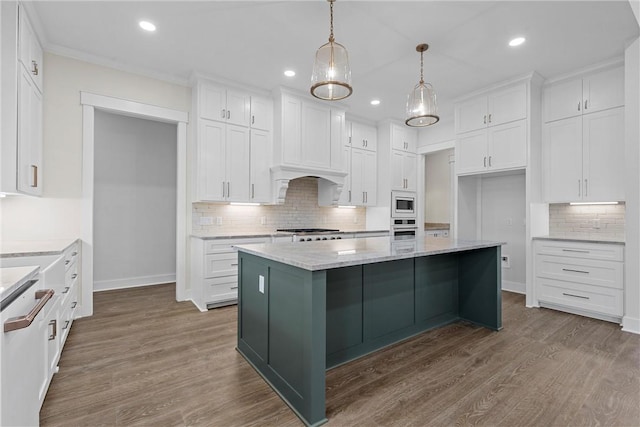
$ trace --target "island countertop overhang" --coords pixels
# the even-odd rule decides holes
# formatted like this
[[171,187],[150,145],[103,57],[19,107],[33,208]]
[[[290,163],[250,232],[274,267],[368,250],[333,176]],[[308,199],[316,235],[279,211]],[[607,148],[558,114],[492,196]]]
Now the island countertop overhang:
[[301,242],[252,244],[235,246],[239,251],[311,271],[325,270],[343,267],[443,254],[500,246],[506,242],[488,241],[460,240],[437,237],[429,237],[407,240],[395,240],[391,237],[372,237],[359,239]]

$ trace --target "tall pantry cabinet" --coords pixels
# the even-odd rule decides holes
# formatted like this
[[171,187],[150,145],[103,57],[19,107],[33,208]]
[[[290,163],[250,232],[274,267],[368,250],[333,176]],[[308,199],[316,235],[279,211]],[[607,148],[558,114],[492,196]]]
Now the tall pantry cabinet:
[[15,2],[0,2],[2,22],[0,26],[2,43],[2,54],[1,91],[2,113],[0,117],[2,137],[1,158],[0,192],[12,194],[19,193],[40,196],[43,190],[43,134],[42,129],[43,101],[43,75],[44,69],[42,48],[23,5]]

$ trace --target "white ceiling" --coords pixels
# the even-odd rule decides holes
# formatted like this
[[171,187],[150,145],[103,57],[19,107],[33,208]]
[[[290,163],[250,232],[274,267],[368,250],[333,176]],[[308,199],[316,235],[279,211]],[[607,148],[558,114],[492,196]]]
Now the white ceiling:
[[[414,50],[417,44],[425,42],[431,46],[425,54],[425,79],[435,87],[444,121],[451,113],[451,100],[473,90],[535,70],[545,78],[557,76],[594,63],[623,55],[625,43],[639,35],[639,28],[628,1],[360,1],[338,0],[334,6],[335,38],[349,50],[354,92],[345,102],[352,114],[375,121],[391,117],[403,119],[406,96],[419,79],[419,54]],[[35,12],[46,50],[182,82],[187,81],[193,71],[269,90],[281,84],[307,93],[315,50],[327,41],[329,30],[329,4],[323,0],[293,1],[72,1],[68,2],[44,1],[30,3],[31,12]],[[141,19],[152,21],[157,27],[156,33],[145,33],[136,24]],[[508,40],[521,34],[528,39],[520,48],[507,47]],[[292,79],[282,76],[285,68],[295,69],[297,76]],[[373,97],[381,99],[381,105],[374,107],[368,103]]]

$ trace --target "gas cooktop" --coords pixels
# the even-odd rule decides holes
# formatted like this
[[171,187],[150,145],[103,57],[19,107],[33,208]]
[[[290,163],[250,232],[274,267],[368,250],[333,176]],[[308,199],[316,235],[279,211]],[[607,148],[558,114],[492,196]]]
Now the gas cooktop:
[[339,232],[339,230],[337,229],[312,228],[311,228],[292,228],[288,229],[277,229],[276,231],[282,232],[297,233],[324,233]]

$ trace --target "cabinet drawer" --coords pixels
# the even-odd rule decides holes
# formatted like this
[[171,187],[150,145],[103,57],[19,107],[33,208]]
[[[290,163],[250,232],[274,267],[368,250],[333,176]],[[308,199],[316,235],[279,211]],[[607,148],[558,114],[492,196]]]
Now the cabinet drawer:
[[619,262],[609,261],[592,260],[544,255],[538,255],[536,258],[536,276],[560,280],[618,289],[623,289],[623,264]]
[[599,260],[623,261],[624,251],[623,245],[595,243],[543,240],[536,240],[536,254],[555,255],[565,257]]
[[219,277],[205,280],[204,287],[204,298],[206,303],[230,299],[237,298],[238,290],[237,276],[227,276],[223,277]]
[[618,289],[613,289],[567,282],[544,278],[536,278],[537,286],[539,294],[538,298],[540,302],[544,302],[615,316],[622,316],[623,312],[623,291]]
[[204,253],[206,254],[223,253],[228,252],[233,250],[232,246],[243,244],[264,243],[271,239],[263,238],[257,238],[253,239],[235,239],[213,240],[204,240]]
[[204,263],[204,277],[225,276],[237,274],[238,256],[236,252],[228,252],[224,253],[205,255]]

